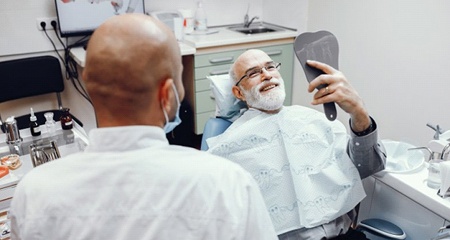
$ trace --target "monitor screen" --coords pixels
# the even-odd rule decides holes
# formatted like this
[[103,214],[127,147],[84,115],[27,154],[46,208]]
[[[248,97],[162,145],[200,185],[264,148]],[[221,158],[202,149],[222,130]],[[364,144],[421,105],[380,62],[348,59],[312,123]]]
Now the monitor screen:
[[112,16],[130,12],[139,13],[145,13],[144,0],[55,0],[55,3],[59,25],[59,29],[61,37],[78,36],[83,36],[91,34],[95,29],[107,19]]

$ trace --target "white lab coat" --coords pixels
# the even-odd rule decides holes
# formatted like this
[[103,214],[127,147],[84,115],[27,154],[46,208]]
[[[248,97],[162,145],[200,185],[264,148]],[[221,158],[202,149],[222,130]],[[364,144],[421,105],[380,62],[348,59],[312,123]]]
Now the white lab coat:
[[169,145],[162,128],[143,126],[104,128],[91,130],[89,138],[90,144],[83,153],[74,154],[37,167],[23,177],[17,188],[13,200],[10,213],[12,218],[12,239],[156,239],[160,240],[193,239],[277,239],[276,235],[257,185],[251,176],[239,166],[227,160],[191,148]]

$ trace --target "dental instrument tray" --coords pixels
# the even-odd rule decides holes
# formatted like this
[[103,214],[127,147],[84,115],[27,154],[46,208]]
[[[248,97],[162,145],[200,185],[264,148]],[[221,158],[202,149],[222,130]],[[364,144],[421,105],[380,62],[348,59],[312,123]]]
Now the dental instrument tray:
[[[321,70],[309,66],[306,62],[308,60],[313,60],[325,63],[338,70],[338,59],[339,49],[337,39],[332,33],[325,31],[320,31],[318,32],[305,32],[296,37],[294,44],[294,48],[295,54],[300,62],[306,76],[308,82],[310,82],[323,73]],[[328,120],[333,121],[336,119],[337,114],[336,107],[334,102],[327,103],[324,103],[324,108],[325,114]],[[327,85],[323,84],[316,88],[319,90],[328,86]]]

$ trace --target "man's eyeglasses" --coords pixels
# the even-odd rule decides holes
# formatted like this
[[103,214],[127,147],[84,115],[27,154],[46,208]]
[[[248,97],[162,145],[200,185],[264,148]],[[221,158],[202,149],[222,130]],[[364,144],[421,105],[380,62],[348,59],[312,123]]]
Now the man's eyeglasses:
[[236,82],[235,86],[238,86],[241,81],[245,78],[253,79],[259,77],[262,73],[263,69],[264,69],[269,72],[273,72],[280,69],[281,63],[277,63],[273,62],[268,64],[264,67],[260,68],[254,68],[249,70],[245,75],[241,77],[237,83]]

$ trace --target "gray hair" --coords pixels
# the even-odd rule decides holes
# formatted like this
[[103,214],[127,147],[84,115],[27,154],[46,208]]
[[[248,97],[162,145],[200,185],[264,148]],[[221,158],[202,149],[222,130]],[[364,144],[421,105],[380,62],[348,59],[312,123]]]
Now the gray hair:
[[238,80],[236,75],[234,71],[234,63],[233,63],[230,68],[229,73],[230,79],[234,82],[232,83],[236,84]]

